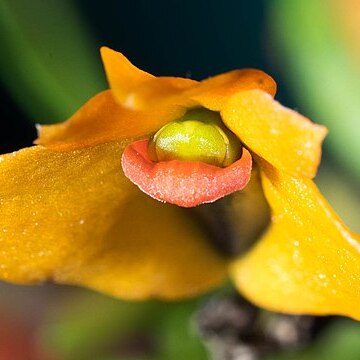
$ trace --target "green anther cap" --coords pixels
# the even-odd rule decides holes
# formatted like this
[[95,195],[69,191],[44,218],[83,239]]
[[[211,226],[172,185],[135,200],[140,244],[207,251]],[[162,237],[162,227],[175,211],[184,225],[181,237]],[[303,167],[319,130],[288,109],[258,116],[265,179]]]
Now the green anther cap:
[[183,117],[164,126],[150,139],[148,147],[148,154],[150,159],[154,161],[180,160],[189,161],[199,161],[221,167],[227,167],[241,157],[242,151],[242,145],[238,139],[223,123],[219,114],[206,109],[199,108],[188,111]]

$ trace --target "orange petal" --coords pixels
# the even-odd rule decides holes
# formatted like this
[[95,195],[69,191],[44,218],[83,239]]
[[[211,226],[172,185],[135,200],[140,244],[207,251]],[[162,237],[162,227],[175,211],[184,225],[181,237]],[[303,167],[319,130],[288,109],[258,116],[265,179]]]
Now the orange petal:
[[221,113],[225,124],[230,128],[249,149],[279,169],[293,175],[301,175],[312,178],[315,176],[321,157],[321,144],[327,132],[325,127],[313,123],[308,119],[296,112],[284,107],[277,102],[268,94],[259,90],[243,91],[237,94],[230,99]]
[[257,89],[262,90],[274,96],[276,92],[276,83],[270,76],[260,70],[252,69],[241,69],[232,71],[212,77],[203,81],[186,92],[187,95],[203,106],[214,111],[221,111],[231,96],[239,92],[246,90]]
[[248,183],[250,179],[252,166],[252,159],[250,153],[244,148],[241,159],[225,168],[216,167],[202,162],[180,161],[176,160],[168,161],[152,162],[147,155],[148,140],[144,139],[133,143],[127,146],[122,157],[122,165],[125,175],[145,193],[157,200],[174,204],[184,207],[193,207],[202,204],[212,202],[236,191],[242,190]]
[[39,130],[39,137],[36,141],[37,144],[42,145],[55,150],[67,150],[78,149],[107,142],[142,137],[146,136],[156,131],[162,126],[168,122],[183,115],[186,110],[178,108],[169,108],[162,112],[155,106],[147,111],[137,111],[125,108],[117,104],[111,91],[107,90],[98,94],[91,99],[72,116],[66,122],[55,125],[41,126]]
[[198,83],[191,79],[171,77],[155,77],[137,68],[122,54],[106,47],[101,47],[101,54],[109,84],[114,94],[116,101],[123,106],[135,110],[143,110],[156,107],[163,111],[167,108],[172,108],[177,106],[188,107],[196,104],[183,94],[183,90],[192,87]]
[[262,240],[243,258],[238,260],[232,265],[231,272],[237,286],[243,294],[256,304],[272,310],[289,313],[323,315],[333,314],[349,316],[360,320],[359,300],[360,296],[360,276],[359,272],[360,254],[360,237],[348,230],[334,212],[311,180],[304,178],[294,178],[263,163],[263,185],[266,197],[272,209],[272,224]]
[[18,152],[0,156],[0,204],[1,208],[0,229],[0,278],[11,282],[28,283],[43,281],[52,278],[56,281],[93,287],[118,297],[132,298],[189,296],[203,291],[219,283],[223,278],[225,270],[224,261],[208,245],[204,236],[195,224],[191,222],[182,209],[156,202],[140,192],[122,173],[120,160],[125,143],[114,142],[69,152],[52,151],[40,146],[24,149]]

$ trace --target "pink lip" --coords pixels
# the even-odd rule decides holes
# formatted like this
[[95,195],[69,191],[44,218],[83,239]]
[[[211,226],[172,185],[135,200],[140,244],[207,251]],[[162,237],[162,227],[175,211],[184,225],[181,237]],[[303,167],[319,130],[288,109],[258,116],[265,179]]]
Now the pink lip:
[[222,168],[200,162],[184,161],[174,160],[168,161],[154,162],[149,159],[147,153],[148,139],[137,141],[128,145],[124,151],[122,158],[122,167],[126,176],[144,192],[155,199],[164,202],[168,202],[183,207],[193,207],[205,203],[212,202],[227,195],[245,188],[251,177],[252,161],[250,153],[244,148],[241,158],[226,168]]

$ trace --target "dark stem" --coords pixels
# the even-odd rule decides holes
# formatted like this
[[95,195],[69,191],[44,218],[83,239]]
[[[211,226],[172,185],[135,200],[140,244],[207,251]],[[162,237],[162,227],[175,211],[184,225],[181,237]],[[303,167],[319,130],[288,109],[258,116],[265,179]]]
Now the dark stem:
[[213,203],[201,205],[190,210],[201,225],[215,247],[223,253],[229,256],[235,256],[241,254],[249,249],[260,237],[270,222],[270,211],[262,190],[258,173],[256,168],[254,168],[252,174],[251,180],[245,189],[228,196]]
[[330,321],[331,317],[297,316],[269,312],[258,308],[249,303],[238,295],[224,295],[212,298],[202,307],[197,316],[197,324],[199,332],[210,352],[213,360],[259,360],[272,354],[292,350],[298,350],[310,345],[324,326]]

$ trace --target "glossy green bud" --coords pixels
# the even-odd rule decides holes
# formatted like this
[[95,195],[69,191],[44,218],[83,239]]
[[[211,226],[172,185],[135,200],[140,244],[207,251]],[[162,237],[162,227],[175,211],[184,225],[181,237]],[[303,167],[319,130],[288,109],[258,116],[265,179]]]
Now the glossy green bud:
[[199,161],[220,167],[224,167],[228,166],[240,158],[242,153],[242,145],[238,139],[223,123],[219,114],[205,109],[195,109],[187,112],[183,117],[164,126],[150,139],[148,147],[148,154],[150,159],[154,161],[180,160],[187,161]]

